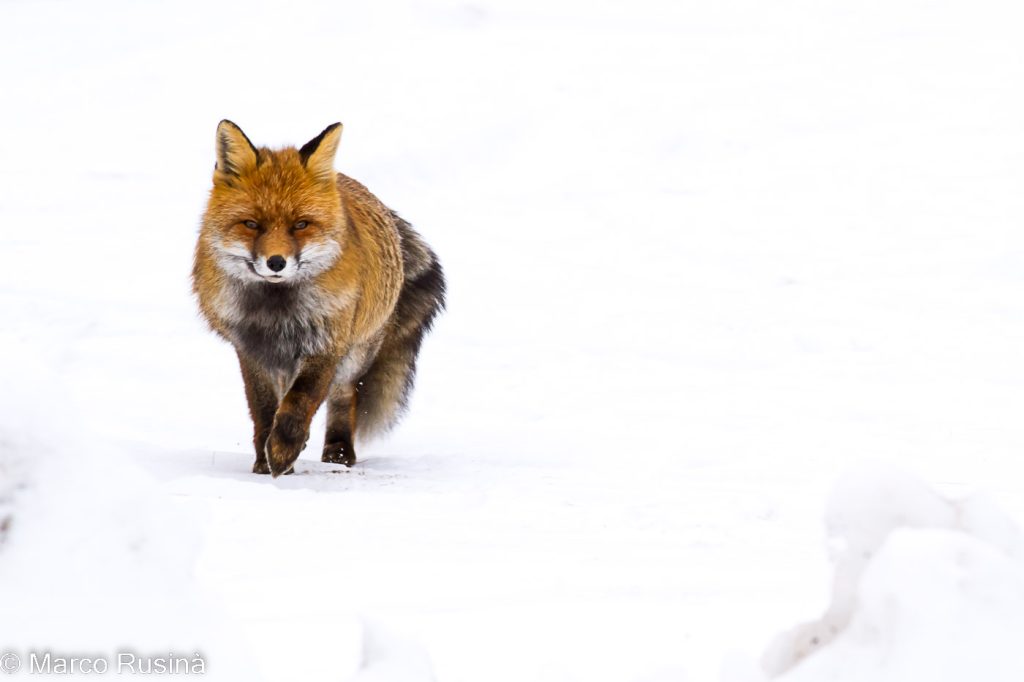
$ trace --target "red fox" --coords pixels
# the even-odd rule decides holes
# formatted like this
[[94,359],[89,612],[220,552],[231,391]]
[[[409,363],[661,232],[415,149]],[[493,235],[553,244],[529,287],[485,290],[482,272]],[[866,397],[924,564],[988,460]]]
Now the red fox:
[[332,168],[343,126],[336,122],[301,148],[256,148],[238,126],[226,119],[217,126],[214,181],[195,251],[192,280],[200,311],[215,332],[235,346],[254,428],[255,474],[287,475],[307,442],[312,416],[327,401],[327,430],[321,461],[353,466],[357,460],[352,441],[391,427],[404,410],[413,384],[421,341],[445,303],[445,276],[436,255],[409,224],[357,182]]

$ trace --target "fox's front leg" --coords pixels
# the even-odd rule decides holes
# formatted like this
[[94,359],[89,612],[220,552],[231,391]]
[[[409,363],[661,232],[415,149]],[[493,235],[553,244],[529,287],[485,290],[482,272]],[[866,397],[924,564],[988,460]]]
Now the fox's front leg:
[[254,473],[264,474],[271,473],[266,458],[266,445],[278,407],[278,393],[273,379],[255,363],[240,353],[238,355],[242,373],[248,405],[254,428],[253,442],[256,453],[256,459],[252,469]]
[[316,411],[325,398],[334,375],[337,359],[333,356],[319,356],[304,360],[296,377],[277,410],[266,446],[266,454],[270,472],[275,477],[287,472],[304,448],[309,435],[310,423]]

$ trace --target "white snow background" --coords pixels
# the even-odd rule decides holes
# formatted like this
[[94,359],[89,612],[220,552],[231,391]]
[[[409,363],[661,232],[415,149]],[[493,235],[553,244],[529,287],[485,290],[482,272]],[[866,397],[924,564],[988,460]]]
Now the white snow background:
[[[1,0],[0,21],[0,651],[203,653],[214,679],[411,682],[759,680],[778,673],[791,680],[1021,679],[1024,602],[1019,531],[1024,515],[1024,10],[1017,3],[932,1],[516,2],[171,2]],[[424,344],[412,410],[391,436],[361,447],[354,470],[319,464],[322,417],[294,477],[252,476],[250,426],[233,351],[202,327],[189,291],[190,258],[213,167],[213,131],[221,118],[234,119],[258,145],[302,144],[337,119],[346,124],[337,164],[411,221],[440,254],[450,283],[449,309]],[[789,670],[808,632],[830,634],[818,650]],[[868,460],[870,473],[835,480]]]

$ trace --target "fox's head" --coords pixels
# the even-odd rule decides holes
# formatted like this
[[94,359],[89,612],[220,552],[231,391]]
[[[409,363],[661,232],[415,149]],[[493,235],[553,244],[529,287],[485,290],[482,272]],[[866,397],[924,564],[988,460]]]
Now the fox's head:
[[239,127],[225,119],[218,126],[216,140],[216,163],[212,189],[203,222],[204,233],[221,269],[229,276],[246,281],[274,283],[296,283],[318,275],[331,267],[340,255],[344,241],[346,222],[333,164],[342,129],[341,123],[334,123],[300,149],[290,147],[277,150],[255,147]]

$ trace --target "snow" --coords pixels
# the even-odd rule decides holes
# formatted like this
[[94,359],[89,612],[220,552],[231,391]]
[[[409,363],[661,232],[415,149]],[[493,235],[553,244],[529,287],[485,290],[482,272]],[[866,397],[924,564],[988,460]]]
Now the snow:
[[[50,652],[55,656],[100,653],[116,663],[115,651],[145,656],[191,656],[214,649],[235,657],[234,670],[238,675],[255,674],[236,640],[225,630],[217,612],[209,608],[193,569],[202,544],[196,518],[172,506],[153,478],[132,461],[131,453],[93,435],[68,414],[60,396],[64,394],[61,378],[39,361],[32,348],[8,338],[1,339],[5,357],[19,357],[19,364],[7,363],[0,371],[3,386],[19,388],[0,397],[1,431],[10,439],[0,443],[0,469],[5,472],[5,484],[12,488],[6,501],[8,522],[0,570],[5,617],[0,622],[0,639],[5,650],[22,654],[23,675],[29,675],[27,652]],[[58,421],[38,408],[45,403],[65,415]]]
[[1024,655],[1017,646],[1024,631],[1024,534],[983,496],[947,501],[904,473],[864,470],[841,479],[830,499],[827,520],[831,545],[835,548],[835,577],[832,601],[822,618],[799,626],[777,638],[765,653],[764,668],[773,678],[790,682],[825,680],[903,680],[915,678],[953,682],[962,679],[1019,680],[1024,674]]
[[433,682],[434,678],[429,658],[419,645],[400,635],[395,634],[379,624],[364,622],[362,659],[359,669],[349,682]]
[[[111,653],[121,647],[203,653],[215,680],[343,680],[385,664],[427,670],[439,681],[702,680],[765,675],[755,657],[777,631],[827,611],[834,598],[824,532],[878,549],[846,585],[854,598],[843,634],[785,675],[825,675],[854,656],[880,680],[925,661],[928,643],[963,640],[963,657],[997,656],[1019,622],[1010,539],[1024,516],[1020,398],[1024,383],[1024,191],[1024,62],[1018,28],[1024,10],[1010,2],[655,2],[442,2],[138,3],[104,0],[82,5],[48,1],[0,3],[0,218],[3,399],[0,408],[0,520],[0,651],[40,646]],[[426,341],[409,416],[393,434],[360,448],[361,463],[351,471],[318,463],[322,416],[294,477],[251,476],[250,428],[233,351],[202,328],[189,293],[190,258],[213,164],[213,132],[222,117],[236,121],[257,144],[301,144],[338,119],[346,124],[337,163],[412,222],[441,256],[450,280],[449,309]],[[893,494],[849,493],[861,502],[829,506],[829,489],[844,472],[868,459],[912,472],[889,481]],[[364,622],[380,623],[380,657],[363,659]],[[954,524],[945,499],[988,499]],[[869,631],[891,646],[892,669],[879,669]],[[965,615],[953,624],[925,618],[941,606]]]

